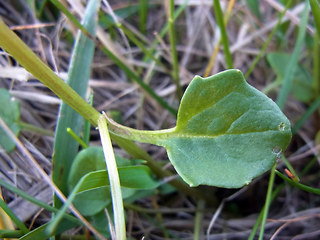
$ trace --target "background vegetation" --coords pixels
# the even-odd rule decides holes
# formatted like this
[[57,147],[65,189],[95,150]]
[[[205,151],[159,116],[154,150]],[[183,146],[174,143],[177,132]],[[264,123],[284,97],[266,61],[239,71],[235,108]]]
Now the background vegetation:
[[[92,60],[88,91],[83,92],[84,99],[89,99],[91,93],[93,106],[99,111],[105,111],[115,120],[125,125],[138,129],[154,130],[170,128],[175,125],[179,99],[194,75],[208,76],[230,68],[240,69],[245,75],[248,83],[265,93],[277,103],[291,122],[293,129],[293,137],[290,145],[277,164],[277,171],[284,174],[290,169],[293,186],[279,176],[275,177],[264,235],[264,239],[319,239],[320,234],[319,183],[319,117],[320,93],[319,39],[318,32],[320,28],[319,5],[317,1],[243,1],[180,0],[172,1],[122,1],[102,1],[99,12],[99,24],[96,34],[98,41],[90,47],[95,50]],[[268,187],[270,183],[268,173],[256,179],[249,185],[241,189],[227,189],[204,186],[194,188],[175,182],[179,178],[169,163],[164,149],[153,145],[139,144],[164,169],[171,172],[156,172],[151,165],[153,179],[161,183],[161,187],[132,192],[125,201],[127,237],[133,239],[203,239],[237,239],[258,238],[256,222],[263,210]],[[9,90],[10,96],[3,89],[0,110],[11,109],[15,112],[10,120],[19,138],[22,144],[10,152],[14,146],[3,146],[0,152],[0,177],[2,185],[9,183],[47,204],[53,204],[52,186],[43,180],[42,174],[30,159],[34,158],[47,174],[51,175],[54,146],[60,100],[41,83],[27,72],[12,58],[2,50],[0,57],[0,87]],[[78,28],[75,21],[61,12],[62,8],[57,8],[57,1],[33,1],[15,0],[0,2],[0,14],[3,21],[52,69],[62,78],[66,80]],[[4,200],[0,207],[12,209],[11,217],[20,231],[1,231],[2,237],[21,236],[51,221],[51,212],[25,200],[26,196],[20,197],[8,185],[1,189]],[[84,9],[87,1],[61,1],[70,14],[80,21],[84,18]],[[77,123],[68,126],[90,146],[100,146],[99,133],[92,127],[89,135],[76,129]],[[62,238],[91,239],[85,227],[78,227],[63,233]],[[102,216],[95,215],[86,217],[103,235],[110,236]],[[83,73],[85,67],[90,67],[90,52],[85,52],[81,58],[89,61],[82,66],[73,68],[79,75],[76,79],[88,73]],[[124,158],[137,159],[141,154],[130,154],[115,144],[114,149],[116,154]],[[77,145],[73,154],[70,149],[57,151],[65,157],[67,152],[73,156],[66,159],[65,164],[79,151]],[[62,132],[63,148],[74,138],[67,140],[69,133],[63,128]],[[67,192],[64,180],[57,177],[54,183],[63,185],[62,190]],[[1,217],[6,224],[1,229],[10,229],[10,220],[5,217]],[[15,102],[7,103],[11,96],[15,98]],[[60,206],[56,198],[54,206]],[[298,176],[303,186],[297,183]],[[141,156],[139,161],[147,160]],[[59,168],[55,165],[56,175]],[[14,216],[21,220],[14,220]]]

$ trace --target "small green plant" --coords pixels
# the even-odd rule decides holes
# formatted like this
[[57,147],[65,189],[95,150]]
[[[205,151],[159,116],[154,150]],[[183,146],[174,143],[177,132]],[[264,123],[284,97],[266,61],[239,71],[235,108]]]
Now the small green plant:
[[[292,134],[290,122],[281,111],[291,90],[298,100],[308,104],[317,97],[310,74],[297,61],[303,42],[307,24],[308,8],[304,9],[298,45],[294,52],[294,57],[280,53],[268,53],[267,59],[277,75],[277,79],[266,91],[273,90],[282,85],[279,103],[280,107],[263,93],[248,84],[241,70],[234,69],[226,29],[227,21],[224,17],[219,1],[213,1],[216,18],[222,35],[222,39],[228,70],[206,78],[195,76],[183,94],[180,81],[174,21],[185,5],[174,13],[174,1],[169,1],[168,28],[170,36],[172,71],[164,66],[165,71],[170,73],[176,86],[177,98],[180,102],[178,111],[161,98],[140,78],[141,77],[110,49],[104,48],[95,36],[96,18],[100,1],[89,1],[92,6],[81,25],[58,0],[52,0],[81,31],[76,40],[67,83],[63,81],[30,50],[0,19],[0,46],[39,80],[63,100],[60,113],[58,126],[56,130],[52,177],[53,183],[68,197],[64,199],[55,195],[53,207],[36,200],[24,193],[0,180],[1,185],[53,213],[52,219],[47,223],[31,231],[18,221],[20,230],[15,236],[24,239],[46,239],[50,237],[60,238],[60,234],[76,226],[85,226],[99,239],[126,239],[125,217],[123,200],[129,202],[159,188],[163,184],[155,178],[172,177],[172,174],[134,143],[134,141],[157,145],[165,148],[169,159],[180,177],[171,181],[170,185],[198,199],[198,207],[203,208],[205,196],[201,190],[189,187],[204,185],[228,188],[239,188],[248,184],[255,178],[271,169],[266,201],[250,237],[252,240],[260,224],[260,239],[262,239],[269,206],[274,196],[273,185],[276,174],[296,187],[312,193],[319,194],[319,189],[311,188],[287,178],[276,170],[276,159],[285,158],[282,154],[290,143]],[[155,131],[143,131],[121,125],[105,114],[100,113],[85,100],[95,46],[99,48],[108,56],[134,81],[150,96],[177,119],[176,127]],[[19,104],[11,99],[7,92],[0,89],[0,104],[10,106],[10,108],[0,108],[0,116],[15,134],[19,134]],[[151,59],[161,66],[161,62],[153,52],[153,46],[149,49],[125,26],[117,23],[119,27],[135,45],[140,47],[146,59]],[[103,147],[88,147],[90,124],[98,129]],[[129,153],[135,160],[124,159],[114,154],[111,140]],[[147,1],[140,0],[141,7],[140,30],[146,32]],[[0,144],[9,152],[15,145],[0,128]],[[257,17],[261,18],[258,1],[246,1]],[[199,235],[202,210],[196,213],[197,227],[194,235]],[[74,211],[73,205],[79,213],[81,221],[68,212],[68,207]],[[115,24],[116,20],[105,17],[101,18],[109,25]],[[316,109],[320,103],[319,98],[310,109]],[[267,47],[267,43],[257,58],[261,58]],[[73,128],[73,137],[67,132],[67,128]],[[83,141],[80,148],[76,139]],[[279,18],[278,27],[285,12]],[[133,8],[136,13],[140,8]],[[315,2],[309,1],[316,7]],[[3,209],[5,204],[1,202]]]

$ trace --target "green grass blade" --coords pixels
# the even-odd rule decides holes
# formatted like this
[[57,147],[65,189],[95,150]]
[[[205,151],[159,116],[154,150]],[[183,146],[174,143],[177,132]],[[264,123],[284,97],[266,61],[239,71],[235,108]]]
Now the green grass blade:
[[259,53],[252,63],[245,75],[246,80],[250,75],[254,69],[256,65],[262,57],[264,54],[272,38],[278,29],[281,25],[282,20],[284,16],[292,2],[292,0],[289,0],[286,5],[285,9],[284,10],[280,15],[278,19],[278,21],[276,25],[273,29],[269,35],[267,40],[263,45]]
[[7,25],[0,19],[0,46],[13,57],[29,72],[36,78],[42,82],[46,86],[50,89],[60,98],[67,103],[80,114],[88,120],[95,126],[97,125],[97,121],[101,113],[99,113],[82,98],[69,86],[60,78],[45,64],[41,60],[13,31],[9,29]]
[[313,58],[313,86],[317,97],[319,95],[320,91],[320,82],[319,84],[320,78],[320,69],[319,44],[319,34],[320,32],[316,31],[314,35],[314,46],[313,53],[314,51]]
[[12,238],[19,238],[24,235],[21,230],[8,230],[4,229],[3,231],[1,228],[0,233],[0,237],[1,239]]
[[121,190],[119,176],[118,172],[115,158],[109,133],[107,123],[105,116],[101,116],[98,121],[99,132],[103,149],[104,154],[108,173],[111,192],[112,203],[114,216],[114,222],[116,237],[117,240],[126,240],[126,231],[124,215],[124,210]]
[[64,7],[64,5],[57,0],[50,0],[56,7],[66,15],[68,19],[88,37],[91,38],[92,36],[92,32],[88,31],[85,26],[80,23],[75,16],[72,15],[68,9]]
[[297,122],[292,129],[292,134],[295,134],[311,116],[319,107],[320,105],[320,95],[312,104],[299,120]]
[[[261,223],[262,219],[262,218],[264,211],[265,206],[264,206],[261,211],[251,232],[248,238],[248,240],[253,240]],[[277,186],[275,190],[273,192],[271,197],[271,201],[273,201],[283,187],[284,185],[282,184],[278,186]]]
[[318,1],[319,0],[310,0],[310,4],[313,16],[314,16],[315,24],[316,28],[318,33],[320,33],[320,7]]
[[52,236],[60,234],[68,230],[77,226],[74,223],[70,222],[69,221],[64,224],[60,226],[59,227],[55,232],[51,234],[46,231],[46,229],[48,225],[52,220],[51,221],[45,224],[44,224],[37,228],[31,231],[27,234],[18,239],[21,240],[45,240]]
[[282,109],[284,108],[287,98],[291,89],[293,79],[294,75],[294,70],[297,66],[302,47],[304,42],[308,17],[309,9],[307,4],[306,3],[301,20],[301,24],[299,29],[298,38],[295,45],[292,55],[284,76],[283,81],[283,85],[280,91],[277,101],[278,106]]
[[140,16],[139,23],[140,31],[142,34],[146,34],[147,17],[148,9],[148,0],[139,0],[139,18]]
[[314,36],[314,53],[313,57],[314,61],[313,66],[313,73],[314,87],[317,97],[320,93],[320,82],[319,84],[320,78],[320,72],[319,65],[320,67],[319,52],[319,45],[320,25],[320,8],[319,4],[317,0],[310,0],[310,2],[311,8],[315,23],[316,30]]
[[174,0],[170,0],[169,13],[169,17],[168,21],[169,27],[169,33],[171,52],[173,68],[173,70],[172,77],[173,75],[173,80],[176,86],[176,92],[179,99],[181,99],[182,95],[182,89],[180,85],[179,69],[178,56],[177,57],[176,42],[175,29],[174,22],[175,24],[174,15]]
[[263,214],[262,216],[260,232],[259,236],[259,240],[263,240],[264,231],[265,229],[265,225],[271,202],[272,194],[272,190],[274,182],[275,176],[276,167],[276,163],[274,163],[273,167],[272,167],[269,181],[267,193],[265,205],[263,210]]
[[246,0],[246,2],[249,8],[254,15],[260,19],[261,19],[261,13],[259,7],[259,5],[260,1],[254,0]]
[[[69,172],[74,158],[78,151],[79,144],[67,133],[67,128],[72,127],[75,134],[79,136],[81,133],[83,125],[83,117],[81,116],[63,101],[60,108],[59,117],[56,130],[55,142],[54,144],[53,167],[52,177],[53,181],[60,189],[65,194],[67,194],[67,185],[66,185]],[[85,97],[88,85],[88,81],[90,76],[90,68],[93,57],[94,49],[95,46],[93,41],[81,32],[79,32],[72,55],[68,75],[67,84],[72,88],[83,98]],[[83,21],[84,25],[90,32],[90,34],[94,35],[97,24],[97,14],[101,1],[91,0],[88,4]],[[61,202],[56,196],[54,200],[54,205],[59,207],[63,204]]]
[[223,14],[219,0],[214,0],[213,5],[214,3],[214,11],[216,16],[216,20],[219,26],[221,33],[221,39],[223,44],[225,56],[227,67],[228,68],[230,69],[233,68],[232,57],[230,51],[228,40],[228,38],[225,25],[224,23]]
[[[46,203],[39,200],[29,195],[23,191],[8,183],[0,179],[0,185],[12,192],[20,196],[24,199],[50,212],[58,212],[59,210],[51,206]],[[64,218],[65,218],[78,224],[81,224],[81,222],[76,218],[70,215],[66,214],[65,213]]]
[[[84,120],[83,135],[83,142],[88,146],[89,146],[90,136],[91,125],[89,121],[86,119]],[[89,97],[89,103],[92,107],[93,103],[93,93],[91,93]]]
[[28,229],[20,220],[14,213],[7,205],[2,199],[0,196],[0,208],[1,208],[5,211],[8,216],[14,223],[22,232],[24,234],[28,233],[29,231]]
[[77,141],[79,145],[83,148],[87,148],[88,146],[79,136],[75,134],[75,133],[71,128],[67,128],[67,131],[73,139]]

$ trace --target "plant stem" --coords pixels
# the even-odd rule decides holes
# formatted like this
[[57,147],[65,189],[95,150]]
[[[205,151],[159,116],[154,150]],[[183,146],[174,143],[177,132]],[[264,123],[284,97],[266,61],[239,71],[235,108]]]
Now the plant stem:
[[227,68],[231,69],[233,68],[232,57],[230,51],[228,40],[228,37],[226,32],[226,28],[224,22],[223,15],[221,7],[220,2],[219,0],[214,0],[214,10],[216,17],[217,22],[219,26],[221,33],[221,37],[224,48],[225,57],[227,66]]
[[175,28],[174,25],[174,0],[170,0],[169,13],[168,23],[169,25],[169,34],[171,50],[172,59],[173,69],[173,80],[176,86],[177,90],[177,95],[180,100],[182,96],[182,91],[179,78],[179,69],[177,53],[176,48]]
[[126,238],[125,222],[124,217],[124,211],[122,199],[122,195],[120,186],[120,182],[116,164],[116,162],[110,137],[107,125],[107,121],[104,115],[101,115],[98,121],[98,126],[102,144],[108,172],[111,192],[112,201],[114,217],[114,223],[116,235],[116,240],[125,240]]
[[199,198],[197,206],[197,210],[195,218],[194,231],[194,240],[198,240],[202,239],[203,232],[201,232],[203,224],[202,226],[202,223],[204,214],[203,210],[205,207],[205,200]]
[[[262,220],[263,215],[265,207],[265,205],[260,212],[260,213],[253,228],[252,229],[252,230],[248,238],[248,240],[253,240],[255,235],[256,235],[256,233]],[[283,187],[284,185],[285,184],[280,184],[282,185],[277,186],[273,192],[272,191],[271,201],[273,201]]]
[[28,71],[33,74],[33,76],[39,80],[56,94],[60,98],[64,101],[81,115],[89,121],[95,126],[97,126],[97,122],[100,115],[101,114],[91,106],[83,99],[70,87],[51,70],[48,66],[43,63],[37,55],[35,55],[29,47],[12,31],[11,31],[5,23],[0,18],[0,46],[4,49],[10,54]]
[[276,167],[276,163],[275,161],[271,170],[270,176],[267,193],[265,204],[263,211],[263,213],[261,225],[259,237],[259,240],[263,240],[263,238],[265,226],[266,221],[269,210],[269,207],[271,203],[272,194],[272,190],[274,182],[275,176]]
[[82,147],[83,148],[88,148],[88,145],[77,135],[75,133],[71,128],[67,128],[67,133],[71,135],[71,137],[79,143]]
[[139,15],[140,17],[139,22],[140,32],[145,35],[146,33],[147,18],[148,6],[148,0],[139,0],[139,6],[140,4],[139,11]]
[[[209,62],[205,70],[204,77],[208,77],[209,76],[212,69],[217,55],[219,50],[221,41],[221,36],[219,40],[216,45],[217,46],[215,46],[210,58]],[[226,27],[230,18],[231,12],[235,2],[235,0],[231,0],[228,5],[227,12],[225,16],[224,17],[224,24]]]
[[274,172],[281,178],[289,183],[294,186],[304,191],[312,193],[319,195],[320,195],[320,190],[319,188],[315,188],[311,187],[305,185],[292,180],[289,178],[285,176],[278,171]]

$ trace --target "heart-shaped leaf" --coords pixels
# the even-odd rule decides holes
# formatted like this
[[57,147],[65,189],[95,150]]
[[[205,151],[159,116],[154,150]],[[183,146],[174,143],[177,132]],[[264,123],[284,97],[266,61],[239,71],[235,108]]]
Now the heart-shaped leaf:
[[176,127],[168,130],[153,131],[139,131],[120,126],[109,120],[109,129],[115,134],[135,140],[151,143],[165,147],[168,153],[169,158],[179,175],[191,186],[197,186],[201,184],[230,188],[238,188],[249,183],[254,178],[269,170],[281,151],[285,150],[291,139],[291,129],[289,121],[274,102],[265,95],[248,84],[239,70],[228,70],[207,78],[195,77],[188,87],[182,99],[178,114]]

